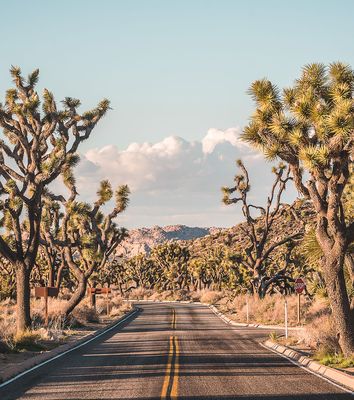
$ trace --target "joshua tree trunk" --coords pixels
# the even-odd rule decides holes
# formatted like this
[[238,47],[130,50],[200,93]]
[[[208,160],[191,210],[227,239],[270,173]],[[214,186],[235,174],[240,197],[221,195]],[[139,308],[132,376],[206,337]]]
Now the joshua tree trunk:
[[[353,254],[349,253],[347,253],[345,257],[345,264],[348,270],[348,272],[350,279],[352,288],[354,288],[354,258]],[[351,299],[351,312],[353,315],[354,311],[354,294]]]
[[22,332],[27,329],[31,326],[30,305],[30,275],[27,268],[25,264],[21,264],[17,266],[16,275],[17,287],[16,285],[17,295],[17,332]]
[[81,301],[84,297],[86,292],[87,284],[87,279],[83,273],[79,274],[75,273],[76,277],[78,280],[78,285],[74,293],[70,299],[67,303],[65,308],[63,310],[63,314],[67,317],[75,308]]
[[350,356],[354,354],[354,325],[353,310],[350,310],[350,306],[349,299],[347,295],[343,266],[344,260],[344,253],[341,249],[337,252],[332,250],[331,254],[326,256],[324,267],[324,276],[328,295],[330,299],[333,316],[339,335],[339,343],[342,350],[346,356]]

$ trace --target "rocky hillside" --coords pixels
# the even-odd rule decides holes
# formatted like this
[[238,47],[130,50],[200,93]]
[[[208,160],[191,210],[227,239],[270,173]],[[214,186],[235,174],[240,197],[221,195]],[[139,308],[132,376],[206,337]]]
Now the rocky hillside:
[[[204,254],[205,250],[217,247],[221,245],[226,246],[231,250],[237,254],[250,245],[248,237],[245,233],[248,229],[246,223],[240,223],[230,228],[217,228],[213,227],[209,228],[191,227],[183,225],[172,225],[164,227],[155,226],[151,228],[142,228],[129,231],[129,236],[121,245],[119,249],[118,254],[128,258],[141,253],[148,254],[152,248],[162,243],[170,241],[180,241],[182,245],[187,246],[195,256]],[[310,203],[299,201],[292,205],[293,214],[288,212],[289,206],[284,206],[282,211],[275,220],[274,225],[269,236],[269,240],[271,244],[289,235],[303,231],[303,226],[301,221],[307,223],[314,218],[314,212]],[[261,230],[263,225],[262,218],[258,218],[256,227],[257,231]],[[283,248],[278,248],[281,253]]]
[[129,257],[142,253],[147,254],[155,246],[164,242],[171,241],[187,241],[199,238],[206,237],[204,236],[215,234],[223,230],[220,228],[210,228],[190,227],[183,225],[171,225],[163,227],[155,226],[151,228],[146,228],[134,229],[129,231],[129,236],[120,246],[119,254]]
[[[287,237],[297,233],[304,233],[304,226],[314,220],[315,214],[311,203],[298,200],[290,206],[286,204],[281,208],[281,211],[275,219],[274,223],[269,235],[269,246]],[[247,224],[244,222],[236,225],[230,228],[216,230],[207,236],[188,241],[182,243],[189,248],[194,256],[201,256],[206,250],[220,246],[225,246],[235,253],[241,253],[250,245],[250,241],[246,233],[248,230]],[[257,236],[260,235],[264,225],[262,217],[257,218],[256,228]],[[280,254],[284,253],[284,246],[278,248],[273,254]]]

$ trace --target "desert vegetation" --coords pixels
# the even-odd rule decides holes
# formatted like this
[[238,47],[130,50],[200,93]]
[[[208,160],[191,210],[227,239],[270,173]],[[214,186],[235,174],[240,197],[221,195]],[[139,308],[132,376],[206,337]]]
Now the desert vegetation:
[[[105,98],[92,110],[82,113],[77,112],[81,101],[67,96],[62,102],[62,109],[59,109],[52,93],[45,88],[41,99],[35,89],[40,75],[38,70],[33,71],[25,80],[19,67],[12,67],[10,71],[14,84],[6,93],[4,104],[0,104],[0,124],[3,134],[0,143],[0,266],[1,272],[0,291],[3,302],[1,306],[1,336],[5,348],[16,349],[31,342],[37,343],[42,334],[37,328],[43,325],[43,318],[38,311],[38,301],[33,298],[34,286],[68,288],[65,297],[61,294],[58,300],[49,300],[49,307],[53,306],[56,315],[49,315],[49,325],[45,330],[45,335],[51,336],[53,331],[63,330],[72,325],[73,319],[81,309],[81,316],[85,315],[82,301],[92,275],[102,269],[117,246],[126,235],[126,230],[117,226],[115,219],[127,207],[129,200],[129,188],[124,184],[114,191],[108,181],[102,181],[97,192],[97,200],[91,205],[80,200],[77,193],[74,169],[80,159],[77,153],[80,143],[89,138],[96,125],[109,109],[109,101]],[[114,206],[106,215],[101,208],[114,197]],[[62,179],[66,192],[61,194],[56,191],[58,178]],[[90,309],[85,314],[93,313]]]
[[[130,191],[124,184],[114,190],[107,180],[98,183],[97,200],[90,205],[79,198],[75,177],[75,167],[79,160],[77,152],[81,143],[89,138],[97,124],[109,109],[109,101],[105,99],[92,110],[79,114],[80,100],[66,97],[60,110],[49,90],[45,90],[41,100],[35,89],[39,75],[38,69],[24,79],[19,67],[10,68],[15,87],[7,91],[4,104],[0,104],[0,125],[3,130],[0,153],[0,349],[14,350],[28,347],[30,343],[42,346],[43,339],[54,338],[59,341],[74,327],[84,323],[96,322],[103,316],[116,317],[129,308],[123,300],[135,299],[199,301],[208,304],[214,304],[238,322],[282,324],[284,297],[288,301],[290,324],[297,325],[294,279],[300,276],[306,279],[307,286],[303,296],[301,321],[305,328],[296,340],[323,352],[333,351],[331,357],[354,357],[354,338],[353,185],[352,153],[353,149],[354,109],[353,105],[354,73],[349,65],[334,63],[326,67],[321,64],[312,64],[304,67],[302,74],[292,87],[281,91],[266,79],[251,84],[250,93],[256,104],[256,109],[242,135],[243,140],[259,149],[267,159],[279,163],[273,168],[274,182],[267,196],[256,204],[250,201],[251,181],[247,167],[241,159],[237,161],[238,172],[231,187],[224,187],[220,196],[225,205],[241,206],[245,221],[229,229],[216,230],[209,235],[192,240],[168,241],[158,245],[145,254],[125,257],[118,247],[129,233],[117,225],[117,217],[128,207]],[[49,326],[44,328],[42,302],[32,296],[36,286],[58,288],[58,297],[49,299]],[[95,309],[86,296],[87,288],[99,288],[110,287],[114,293],[109,304],[109,316],[101,300],[97,300]],[[295,185],[300,197],[290,205],[283,202],[284,191],[290,185]],[[55,181],[61,177],[66,192],[56,192]]]

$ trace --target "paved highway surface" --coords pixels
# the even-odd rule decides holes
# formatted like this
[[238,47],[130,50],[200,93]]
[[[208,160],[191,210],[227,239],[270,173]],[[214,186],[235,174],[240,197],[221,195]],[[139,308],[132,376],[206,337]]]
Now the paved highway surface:
[[139,303],[140,312],[131,318],[126,323],[86,345],[54,361],[19,379],[0,391],[0,399],[50,400],[55,399],[138,399],[143,400],[174,399],[215,400],[248,399],[263,400],[278,399],[299,400],[335,400],[354,399],[350,394],[294,365],[285,359],[260,346],[258,342],[267,335],[267,331],[254,328],[237,328],[228,326],[206,307],[194,304],[160,303]]

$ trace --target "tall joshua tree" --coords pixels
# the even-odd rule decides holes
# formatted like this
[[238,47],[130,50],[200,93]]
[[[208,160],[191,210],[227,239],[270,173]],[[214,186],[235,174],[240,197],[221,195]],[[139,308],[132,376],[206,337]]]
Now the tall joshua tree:
[[168,243],[162,244],[152,249],[151,254],[151,258],[156,265],[161,269],[164,278],[163,287],[164,290],[175,290],[188,288],[190,280],[188,269],[188,263],[190,256],[189,250],[184,246],[182,246],[175,242]]
[[339,337],[340,346],[345,355],[354,354],[354,310],[350,308],[350,304],[344,276],[344,260],[354,236],[354,223],[347,220],[343,204],[343,193],[349,179],[351,170],[354,134],[354,70],[348,65],[337,62],[326,67],[322,64],[311,64],[304,67],[301,76],[291,88],[284,89],[281,96],[277,87],[266,79],[255,81],[250,88],[250,93],[256,104],[256,109],[243,133],[244,140],[263,151],[267,158],[272,159],[278,158],[289,164],[295,185],[301,194],[312,200],[316,213],[316,238],[323,252],[322,269]]
[[[69,315],[84,297],[89,279],[94,272],[98,272],[103,269],[121,241],[127,237],[127,231],[123,228],[119,228],[114,221],[117,216],[126,209],[129,202],[129,188],[125,185],[119,186],[114,194],[110,183],[106,180],[101,182],[100,187],[97,193],[98,197],[97,201],[91,206],[87,203],[76,201],[77,192],[75,185],[75,180],[70,169],[66,169],[63,174],[65,183],[72,193],[67,201],[62,197],[55,196],[47,191],[44,206],[44,215],[48,216],[44,220],[46,229],[42,229],[43,237],[41,241],[42,246],[52,249],[56,247],[62,254],[63,264],[70,269],[77,282],[76,290],[66,304],[62,314]],[[100,209],[115,196],[115,205],[111,212],[105,215]],[[62,214],[58,201],[63,204],[65,211]],[[48,209],[55,210],[49,218]],[[60,228],[56,229],[59,224]]]
[[93,129],[109,108],[109,101],[105,99],[93,110],[80,114],[76,111],[80,105],[79,100],[68,97],[63,101],[63,110],[58,110],[53,94],[45,88],[41,102],[35,88],[39,75],[39,70],[33,71],[25,80],[19,67],[12,67],[10,71],[15,86],[6,92],[5,104],[0,104],[0,126],[3,131],[3,138],[0,142],[0,214],[0,254],[15,266],[17,283],[17,328],[19,332],[30,326],[30,291],[29,280],[31,271],[35,263],[39,244],[43,194],[47,186],[56,179],[63,169],[74,165],[78,160],[76,152],[81,142],[89,137]]
[[[286,233],[280,234],[274,232],[274,224],[279,217],[285,210],[281,203],[281,199],[287,183],[291,178],[285,165],[281,164],[272,170],[275,175],[275,179],[265,207],[252,204],[249,202],[248,195],[250,188],[249,173],[240,159],[237,163],[242,172],[234,177],[234,186],[221,188],[224,194],[223,201],[226,205],[241,203],[244,216],[246,219],[247,227],[244,232],[250,243],[244,250],[244,254],[236,256],[236,261],[244,266],[253,276],[252,284],[255,291],[263,298],[271,286],[290,279],[287,275],[286,266],[272,274],[269,272],[269,266],[267,262],[274,251],[281,246],[289,245],[302,236],[303,227],[302,223],[297,223],[298,226],[295,232],[288,235]],[[259,219],[254,217],[254,211],[258,212]],[[230,197],[233,193],[235,197]],[[293,214],[296,211],[291,210]],[[290,246],[287,250],[291,250]]]

